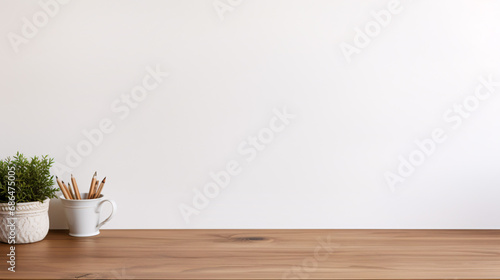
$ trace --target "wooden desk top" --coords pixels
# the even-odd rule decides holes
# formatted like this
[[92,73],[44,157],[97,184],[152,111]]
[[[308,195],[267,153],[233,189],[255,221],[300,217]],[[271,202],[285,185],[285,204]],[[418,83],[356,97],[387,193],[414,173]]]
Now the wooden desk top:
[[66,231],[51,231],[44,241],[25,245],[16,245],[16,273],[7,271],[6,256],[9,245],[1,244],[1,279],[31,278],[102,279],[114,278],[129,279],[496,279],[500,279],[500,231],[488,230],[103,230],[99,236],[86,238],[69,237]]

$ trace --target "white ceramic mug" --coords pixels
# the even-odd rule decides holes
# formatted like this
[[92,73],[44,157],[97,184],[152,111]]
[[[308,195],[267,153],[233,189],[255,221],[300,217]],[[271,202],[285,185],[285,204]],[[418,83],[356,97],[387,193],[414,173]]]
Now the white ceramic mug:
[[[88,193],[82,193],[82,200],[71,200],[65,199],[63,195],[60,198],[64,207],[67,221],[69,228],[69,235],[77,237],[85,237],[98,235],[100,233],[99,229],[113,217],[117,208],[116,204],[113,200],[107,199],[101,194],[99,198],[93,199],[83,199],[87,197]],[[102,206],[105,202],[109,202],[112,206],[112,211],[109,217],[108,217],[99,224],[100,213]]]

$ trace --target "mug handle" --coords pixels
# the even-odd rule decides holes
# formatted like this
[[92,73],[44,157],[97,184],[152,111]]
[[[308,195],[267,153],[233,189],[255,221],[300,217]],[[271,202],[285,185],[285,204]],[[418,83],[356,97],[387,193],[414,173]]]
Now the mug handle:
[[98,230],[105,224],[111,220],[115,214],[115,213],[117,209],[116,203],[112,200],[108,199],[103,199],[99,204],[97,208],[97,212],[100,214],[101,209],[103,204],[106,202],[107,202],[111,203],[112,207],[112,211],[110,215],[103,221],[97,225],[96,229]]

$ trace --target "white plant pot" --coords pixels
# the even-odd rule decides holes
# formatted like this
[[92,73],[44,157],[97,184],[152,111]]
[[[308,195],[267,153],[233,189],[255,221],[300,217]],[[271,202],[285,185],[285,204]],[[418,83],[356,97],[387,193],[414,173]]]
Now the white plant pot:
[[[50,199],[47,199],[43,202],[34,202],[18,203],[16,208],[15,217],[18,220],[15,220],[16,244],[31,243],[43,240],[47,234],[49,229],[49,219],[48,212]],[[8,243],[10,231],[8,218],[11,218],[9,207],[7,203],[0,203],[0,242]]]

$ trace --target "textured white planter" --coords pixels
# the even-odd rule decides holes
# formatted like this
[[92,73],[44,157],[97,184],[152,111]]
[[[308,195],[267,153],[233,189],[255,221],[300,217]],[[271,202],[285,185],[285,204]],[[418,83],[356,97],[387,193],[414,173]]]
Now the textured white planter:
[[[16,244],[31,243],[43,240],[47,234],[49,229],[49,219],[48,212],[50,199],[46,199],[43,203],[37,202],[18,203],[16,208],[17,210],[15,214],[17,219],[15,224],[16,238]],[[7,219],[11,218],[7,203],[0,203],[0,241],[7,243],[10,230],[7,226],[9,224]]]

